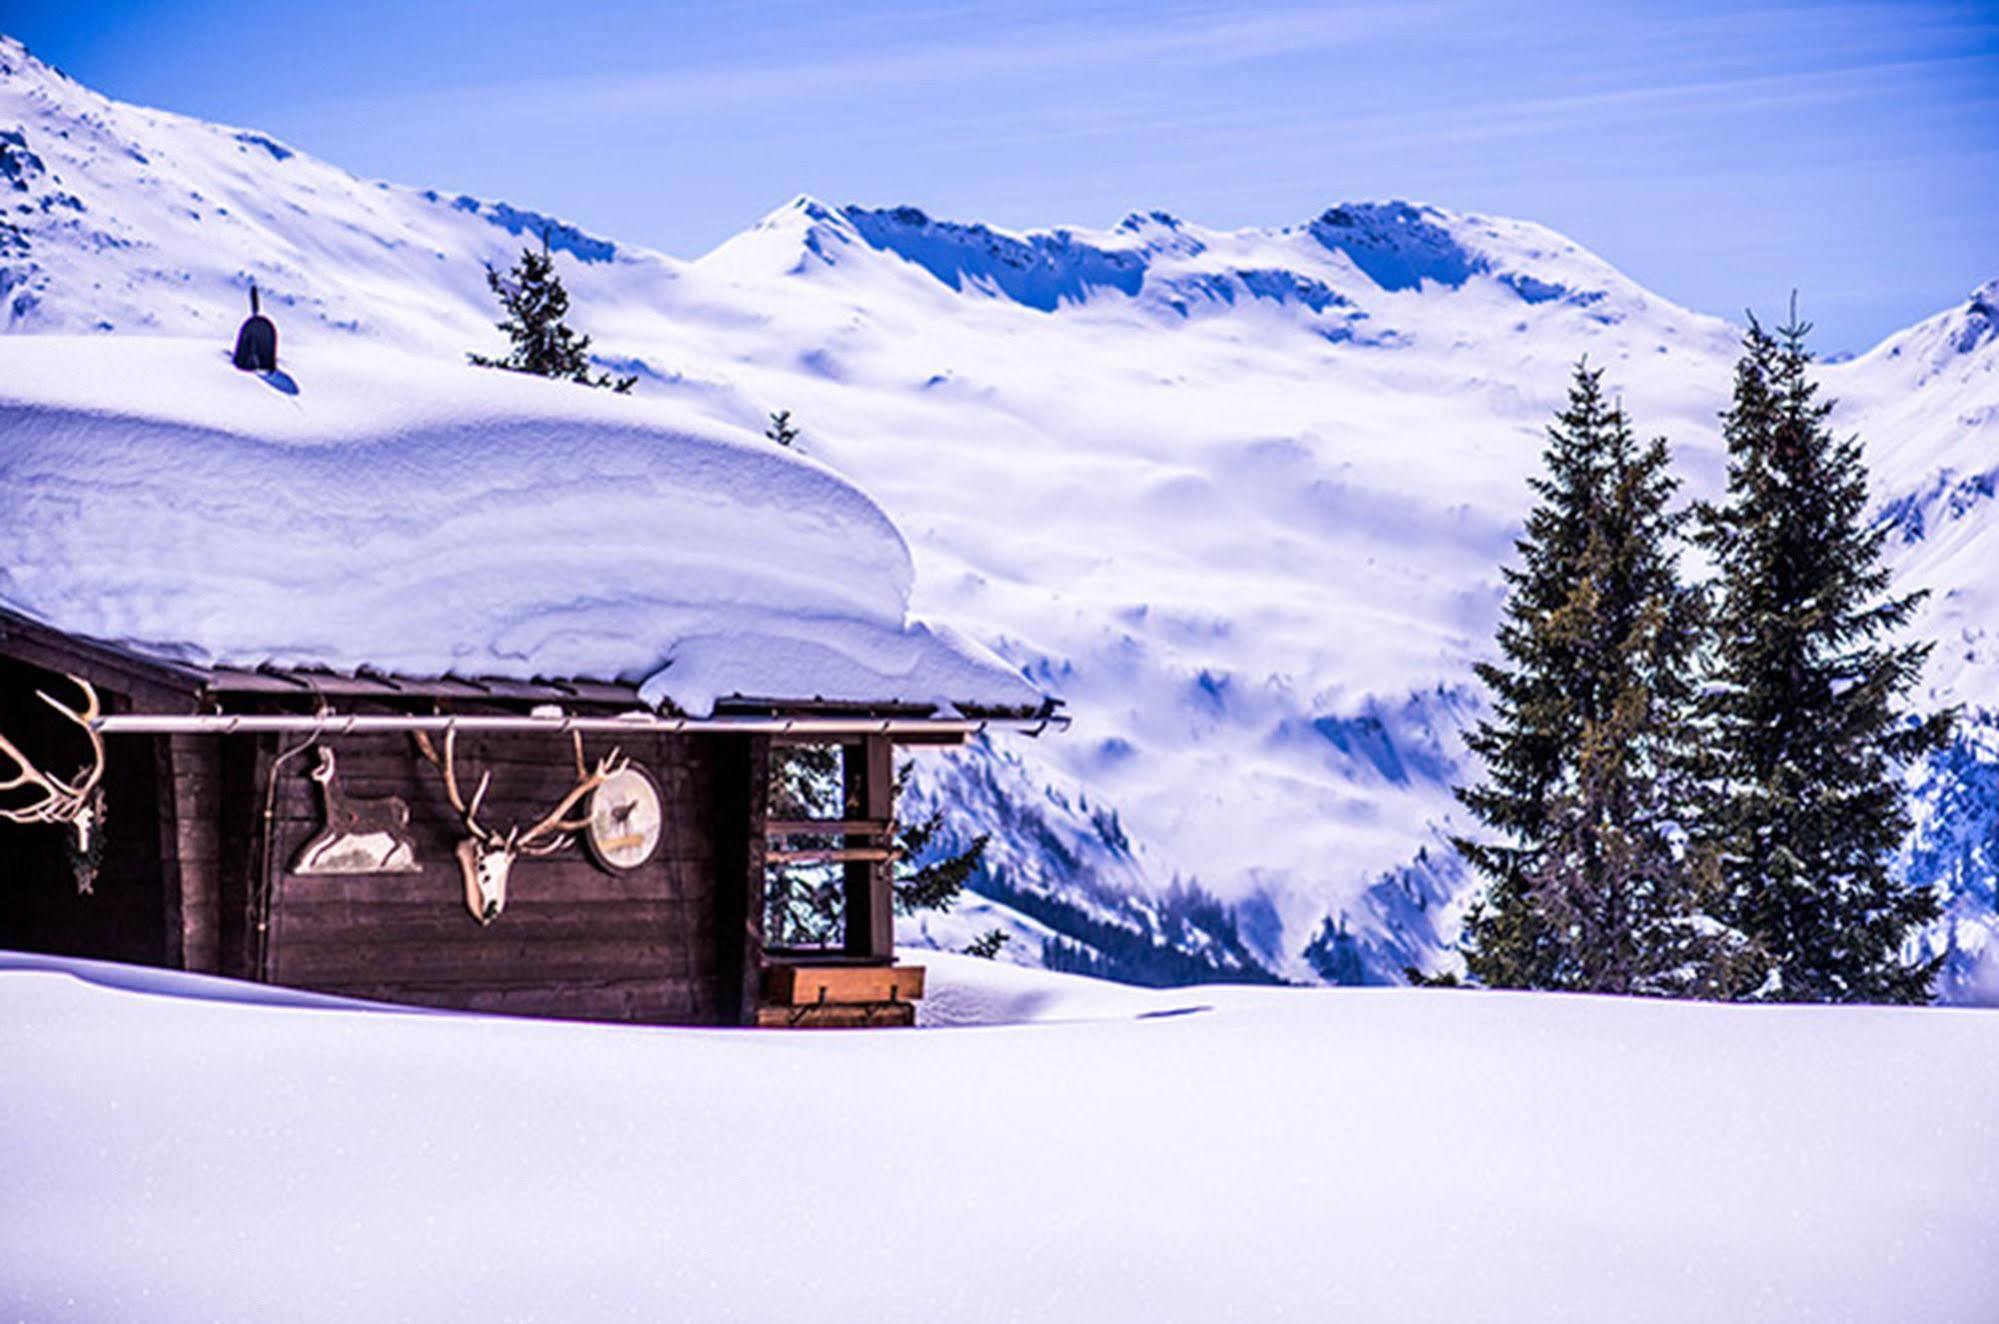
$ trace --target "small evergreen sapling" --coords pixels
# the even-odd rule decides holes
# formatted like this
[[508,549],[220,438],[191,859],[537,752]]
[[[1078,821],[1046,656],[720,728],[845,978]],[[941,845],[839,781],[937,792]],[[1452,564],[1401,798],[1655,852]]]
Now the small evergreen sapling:
[[592,340],[565,324],[570,300],[555,270],[546,232],[539,252],[525,248],[516,264],[503,274],[487,264],[486,281],[508,316],[496,326],[508,336],[512,346],[505,357],[494,358],[474,353],[467,354],[471,364],[572,381],[628,394],[636,382],[637,376],[614,377],[608,373],[591,374],[588,352]]
[[779,410],[770,414],[770,425],[765,434],[767,438],[782,447],[791,448],[799,437],[799,430],[791,423],[792,416],[790,410]]
[[964,954],[987,959],[996,959],[999,953],[1011,939],[1011,934],[1002,928],[992,928],[982,933],[972,940],[963,950]]

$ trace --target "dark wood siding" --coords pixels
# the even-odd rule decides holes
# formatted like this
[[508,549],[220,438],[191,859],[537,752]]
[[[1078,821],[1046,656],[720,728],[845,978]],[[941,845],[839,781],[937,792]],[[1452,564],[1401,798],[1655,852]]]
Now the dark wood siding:
[[[483,928],[466,912],[455,848],[464,832],[435,772],[404,735],[328,738],[350,797],[398,796],[410,805],[421,873],[305,878],[288,872],[295,854],[323,823],[310,743],[292,735],[110,736],[106,852],[93,895],[78,895],[66,857],[67,828],[0,823],[0,947],[180,968],[412,1004],[577,1018],[675,1023],[754,1023],[759,985],[769,740],[763,736],[629,732],[618,743],[661,782],[667,812],[662,850],[646,867],[625,875],[600,870],[580,848],[515,863],[505,913]],[[0,729],[66,775],[88,748],[78,731],[33,698],[37,688],[71,699],[65,671],[95,683],[107,712],[190,713],[210,703],[178,677],[127,664],[100,647],[58,637],[0,614]],[[460,756],[469,786],[485,768],[494,775],[482,818],[496,827],[539,818],[568,788],[575,771],[567,739],[549,734],[467,735]],[[288,690],[262,711],[301,711]],[[612,742],[591,737],[592,758]],[[497,701],[483,711],[520,711]]]
[[763,924],[771,743],[766,735],[720,742],[723,757],[718,762],[719,809],[725,821],[737,827],[719,843],[717,863],[720,999],[717,1019],[724,1023],[754,1024],[760,1002],[764,951]]
[[227,815],[227,801],[221,773],[221,742],[211,737],[180,735],[151,741],[155,749],[161,793],[161,854],[167,926],[165,937],[168,963],[194,972],[220,972],[220,899],[221,829]]
[[264,810],[271,787],[270,776],[272,760],[279,747],[277,736],[234,736],[216,740],[215,764],[221,785],[217,838],[219,861],[216,905],[218,972],[237,979],[261,978],[260,938],[263,913]]
[[[399,796],[410,805],[421,873],[304,877],[289,872],[293,856],[322,823],[317,788],[305,775],[310,758],[293,758],[278,773],[263,976],[276,983],[417,1005],[610,1020],[699,1023],[739,1020],[743,959],[739,911],[749,849],[745,824],[750,741],[743,738],[635,733],[617,743],[656,776],[666,801],[663,842],[654,860],[636,871],[615,874],[599,868],[576,846],[548,858],[520,857],[511,870],[504,912],[487,927],[466,911],[455,847],[464,834],[435,770],[419,758],[405,735],[328,740],[338,758],[342,788],[351,797]],[[527,825],[552,808],[574,779],[568,741],[544,735],[467,736],[459,741],[459,768],[468,793],[483,770],[493,775],[480,819],[490,826]],[[262,852],[250,843],[250,915],[255,923],[254,884]],[[610,742],[592,739],[589,752],[595,759]],[[270,762],[224,757],[223,765]],[[238,799],[229,813],[252,812]]]

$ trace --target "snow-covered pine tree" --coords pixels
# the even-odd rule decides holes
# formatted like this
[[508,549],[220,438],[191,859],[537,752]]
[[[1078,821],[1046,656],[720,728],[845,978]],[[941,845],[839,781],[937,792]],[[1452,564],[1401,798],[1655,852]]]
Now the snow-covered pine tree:
[[1700,616],[1698,594],[1681,582],[1672,540],[1681,517],[1667,509],[1676,488],[1663,440],[1639,445],[1620,406],[1605,400],[1601,371],[1578,365],[1568,404],[1549,431],[1545,475],[1533,482],[1540,499],[1519,542],[1522,566],[1505,571],[1511,591],[1498,641],[1506,661],[1479,668],[1494,697],[1494,712],[1468,740],[1486,762],[1487,781],[1459,795],[1500,841],[1459,840],[1457,849],[1487,878],[1487,890],[1466,921],[1465,953],[1472,976],[1494,986],[1675,994],[1711,991],[1709,940],[1695,921],[1697,906],[1677,816],[1690,756],[1691,658]]
[[569,380],[628,394],[636,382],[636,376],[613,377],[610,373],[592,374],[588,354],[591,338],[573,331],[565,322],[570,300],[556,272],[546,232],[539,252],[524,248],[517,263],[504,274],[487,264],[486,281],[508,316],[496,326],[508,336],[512,349],[500,359],[472,353],[467,358],[475,365]]
[[1753,946],[1762,971],[1753,996],[1790,1001],[1928,1001],[1937,963],[1904,956],[1911,936],[1937,914],[1934,896],[1895,877],[1891,864],[1911,825],[1897,771],[1908,760],[1938,747],[1949,735],[1949,714],[1916,720],[1898,706],[1921,669],[1929,646],[1885,641],[1910,618],[1922,595],[1885,597],[1890,575],[1880,560],[1884,528],[1866,523],[1867,481],[1857,438],[1836,439],[1826,424],[1833,403],[1818,399],[1803,325],[1794,316],[1773,335],[1751,319],[1723,427],[1730,459],[1725,500],[1702,510],[1699,535],[1719,570],[1709,687],[1703,703],[1708,792],[1698,831],[1718,870],[1717,915]]

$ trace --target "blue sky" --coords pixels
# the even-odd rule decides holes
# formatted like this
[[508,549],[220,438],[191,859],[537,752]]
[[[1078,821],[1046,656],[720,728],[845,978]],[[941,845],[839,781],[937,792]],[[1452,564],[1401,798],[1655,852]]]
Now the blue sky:
[[1999,2],[1771,5],[1413,2],[1395,5],[762,2],[704,5],[469,3],[7,0],[0,26],[75,77],[117,97],[259,128],[361,174],[489,196],[558,213],[596,231],[692,257],[800,191],[841,202],[914,203],[935,214],[1011,226],[1108,225],[1131,210],[1161,208],[1215,226],[1295,224],[1342,200],[1401,197],[1537,220],[1570,234],[1663,295],[1712,313],[1777,312],[1795,285],[1827,351],[1857,350],[1999,275]]

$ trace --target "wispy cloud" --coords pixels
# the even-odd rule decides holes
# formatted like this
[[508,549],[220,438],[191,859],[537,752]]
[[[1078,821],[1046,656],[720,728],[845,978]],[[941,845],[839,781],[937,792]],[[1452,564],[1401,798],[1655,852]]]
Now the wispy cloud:
[[1424,31],[1465,7],[1445,0],[1389,6],[1313,7],[1246,13],[1237,8],[1185,11],[1150,22],[1135,22],[1127,15],[1033,18],[974,29],[945,41],[869,45],[840,40],[834,53],[766,61],[531,79],[412,93],[394,100],[400,109],[460,110],[481,107],[520,116],[554,113],[612,119],[755,105],[794,104],[842,94],[958,86],[985,80],[1038,80],[1095,68],[1186,70],[1366,46],[1386,38]]
[[[1944,79],[1991,86],[1991,93],[1965,95],[1956,104],[1968,124],[1999,107],[1999,55],[1952,55],[1929,58],[1856,60],[1830,68],[1721,77],[1683,77],[1545,95],[1525,95],[1502,88],[1469,90],[1447,99],[1341,111],[1337,116],[1299,114],[1296,106],[1263,102],[1214,104],[1193,96],[1111,106],[1087,94],[1068,101],[1059,95],[1029,108],[1003,104],[944,110],[908,150],[930,154],[1092,139],[1113,140],[1168,136],[1179,161],[1272,162],[1316,149],[1351,155],[1418,154],[1568,134],[1583,126],[1610,133],[1652,122],[1690,133],[1720,120],[1752,121],[1779,110],[1856,108],[1930,95]],[[906,125],[884,124],[878,131],[884,138],[907,134]],[[1937,143],[1938,151],[1961,145]]]
[[1380,132],[1376,146],[1420,148],[1491,141],[1561,132],[1580,122],[1601,124],[1618,118],[1668,116],[1679,126],[1698,119],[1748,117],[1777,108],[1851,105],[1922,87],[1943,72],[1985,69],[1999,73],[1999,57],[1963,56],[1878,62],[1810,72],[1667,81],[1638,86],[1460,106],[1446,112],[1378,117],[1370,127]]

